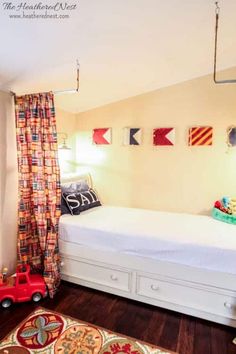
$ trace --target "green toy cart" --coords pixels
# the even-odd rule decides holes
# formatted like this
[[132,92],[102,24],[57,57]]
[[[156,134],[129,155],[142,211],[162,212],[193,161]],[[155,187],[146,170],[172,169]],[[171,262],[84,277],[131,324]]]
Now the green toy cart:
[[224,222],[236,225],[236,215],[232,215],[225,213],[220,210],[216,208],[213,208],[212,213],[213,218],[214,218],[223,222]]

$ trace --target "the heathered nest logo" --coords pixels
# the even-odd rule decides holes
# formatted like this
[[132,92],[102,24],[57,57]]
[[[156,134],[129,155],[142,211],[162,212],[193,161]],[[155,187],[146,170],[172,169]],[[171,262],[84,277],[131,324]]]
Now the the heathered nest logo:
[[45,2],[39,2],[31,3],[33,2],[8,1],[10,2],[4,1],[2,3],[2,11],[5,11],[6,15],[11,19],[66,19],[70,18],[73,13],[78,9],[78,0],[74,0],[73,2],[57,2],[49,4]]

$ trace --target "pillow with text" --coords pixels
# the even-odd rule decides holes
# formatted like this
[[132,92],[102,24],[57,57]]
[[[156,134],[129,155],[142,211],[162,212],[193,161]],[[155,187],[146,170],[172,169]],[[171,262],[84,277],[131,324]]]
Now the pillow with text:
[[96,193],[93,189],[89,189],[89,190],[82,192],[67,193],[63,193],[63,197],[72,215],[79,215],[81,211],[82,212],[86,210],[90,209],[94,207],[101,206],[101,203]]

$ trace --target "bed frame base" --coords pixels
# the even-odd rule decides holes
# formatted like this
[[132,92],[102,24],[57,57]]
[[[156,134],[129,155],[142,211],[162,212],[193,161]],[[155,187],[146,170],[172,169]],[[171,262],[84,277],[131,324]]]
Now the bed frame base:
[[208,271],[195,268],[167,262],[151,260],[146,258],[106,251],[96,250],[68,242],[60,241],[60,246],[62,262],[62,279],[74,283],[145,303],[223,324],[231,326],[236,328],[236,275],[225,273]]

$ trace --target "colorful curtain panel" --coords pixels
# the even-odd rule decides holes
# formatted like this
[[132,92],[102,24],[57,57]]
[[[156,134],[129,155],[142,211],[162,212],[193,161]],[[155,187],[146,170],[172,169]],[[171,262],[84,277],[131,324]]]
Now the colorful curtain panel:
[[42,93],[44,94],[28,95],[17,97],[15,101],[17,145],[18,159],[19,183],[19,202],[18,225],[18,262],[22,264],[28,263],[36,271],[42,271],[51,297],[55,294],[60,281],[58,242],[58,226],[60,214],[60,203],[61,197],[59,165],[58,160],[56,124],[54,102],[54,98],[52,93]]

